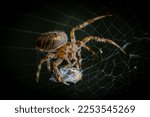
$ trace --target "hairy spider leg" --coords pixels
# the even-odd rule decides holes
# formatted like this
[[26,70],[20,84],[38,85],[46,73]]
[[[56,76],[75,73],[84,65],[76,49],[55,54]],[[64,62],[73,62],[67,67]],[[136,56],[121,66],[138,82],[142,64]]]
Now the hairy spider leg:
[[[55,57],[55,55],[50,53],[45,57],[46,58],[41,59],[38,65],[38,69],[36,75],[36,82],[38,82],[39,81],[40,71],[43,63],[47,61],[50,61],[48,60]],[[50,67],[50,62],[46,62],[48,63],[48,67],[47,65],[49,71]]]
[[[72,45],[72,47],[74,50],[73,54],[74,52],[75,54],[74,53],[73,57],[76,61],[71,65],[75,65],[76,63],[76,66],[80,68],[82,66],[80,64],[82,63],[78,61],[81,61],[80,57],[81,59],[81,52],[76,52],[78,51],[78,47],[77,49],[76,44],[75,31],[79,30],[96,21],[100,19],[102,19],[106,17],[110,16],[112,15],[105,15],[103,16],[99,16],[88,20],[78,25],[77,25],[73,28],[72,29],[70,32],[70,37]],[[93,51],[89,48],[85,46],[83,47],[89,50],[93,53]],[[79,58],[77,58],[76,53],[77,53]]]
[[87,50],[92,53],[92,54],[97,56],[95,52],[89,47],[85,45],[83,45],[81,46]]
[[68,83],[63,80],[60,72],[58,68],[58,67],[63,61],[63,59],[58,59],[53,63],[53,67],[54,71],[58,76],[57,78],[58,82],[62,82],[67,85],[70,85]]
[[77,54],[78,58],[76,67],[79,69],[81,69],[81,64],[82,60],[81,55],[81,48],[79,48],[77,52]]
[[[88,25],[96,21],[112,15],[104,15],[104,16],[100,16],[90,19],[78,25],[77,25],[74,28],[72,28],[72,30],[70,31],[70,39],[71,39],[71,43],[72,43],[72,48],[74,48],[74,53],[76,53],[77,52],[79,58],[80,57],[80,58],[77,59],[77,56],[75,55],[73,56],[76,60],[78,60],[78,61],[76,61],[76,63],[74,62],[74,64],[76,64],[76,66],[79,66],[79,68],[81,67],[81,62],[78,62],[82,60],[80,58],[81,58],[81,55],[80,56],[81,52],[77,52],[78,51],[78,48],[76,48],[76,37],[75,37],[75,31],[82,29],[83,28],[86,27]],[[88,50],[91,50],[92,53],[94,52],[90,49],[88,47],[85,46],[84,48],[88,49]],[[76,64],[77,62],[78,64]]]
[[63,61],[63,59],[57,59],[53,64],[53,68],[56,74],[58,75],[57,79],[59,82],[63,82],[63,80],[61,76],[61,74],[58,68],[58,67]]
[[101,19],[105,18],[109,16],[113,16],[111,15],[106,15],[102,16],[99,16],[88,20],[76,26],[71,30],[70,34],[71,42],[75,42],[75,31],[79,30],[94,22]]
[[50,60],[47,60],[47,68],[49,72],[51,69]]
[[68,68],[71,67],[76,66],[77,70],[78,69],[80,68],[78,62],[79,60],[75,58],[74,57],[74,62],[71,63],[63,66],[64,68]]
[[112,45],[113,45],[118,48],[125,54],[127,53],[118,45],[118,44],[111,40],[110,39],[102,38],[94,36],[87,36],[89,37],[86,37],[80,42],[84,43],[81,45],[85,45],[88,41],[93,40],[97,42],[108,43]]
[[81,57],[81,47],[85,48],[87,50],[92,53],[92,54],[97,56],[95,52],[89,47],[85,45],[82,44],[84,43],[79,42],[75,43],[79,46],[78,49],[77,54],[78,58],[77,63],[77,68],[81,69],[82,58]]

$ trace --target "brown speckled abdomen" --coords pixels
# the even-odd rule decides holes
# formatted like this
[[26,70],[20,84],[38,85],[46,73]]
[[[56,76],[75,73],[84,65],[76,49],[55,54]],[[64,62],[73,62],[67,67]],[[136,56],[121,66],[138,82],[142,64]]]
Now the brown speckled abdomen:
[[68,39],[67,35],[63,32],[59,31],[54,31],[56,32],[50,32],[44,33],[37,39],[36,43],[36,47],[38,50],[45,51],[49,51],[54,50],[62,46],[67,43]]

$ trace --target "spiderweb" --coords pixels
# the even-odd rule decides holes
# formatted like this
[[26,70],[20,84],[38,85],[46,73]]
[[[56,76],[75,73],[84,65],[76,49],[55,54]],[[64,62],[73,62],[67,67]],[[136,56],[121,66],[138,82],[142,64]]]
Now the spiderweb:
[[[60,83],[56,83],[49,81],[50,75],[46,68],[46,64],[43,64],[41,72],[40,80],[39,84],[35,84],[35,77],[37,66],[38,61],[46,55],[46,53],[40,53],[35,50],[35,42],[37,37],[43,32],[51,31],[56,30],[60,30],[65,31],[69,36],[69,31],[76,25],[90,18],[101,15],[104,15],[112,12],[107,9],[107,5],[103,6],[97,2],[96,6],[80,4],[76,2],[71,2],[71,4],[61,4],[56,5],[45,1],[41,2],[36,3],[36,9],[32,10],[18,11],[13,14],[15,16],[17,15],[18,20],[14,24],[10,23],[3,25],[1,25],[0,29],[3,36],[6,40],[1,40],[2,44],[0,46],[2,52],[3,58],[0,59],[5,62],[0,64],[3,70],[9,70],[8,78],[6,82],[16,92],[12,98],[39,99],[110,99],[112,98],[119,99],[118,95],[119,96],[129,94],[131,88],[140,84],[137,84],[142,81],[146,81],[145,75],[149,64],[148,51],[148,47],[150,43],[150,39],[147,34],[140,30],[138,26],[138,22],[134,22],[130,19],[118,15],[117,13],[110,17],[97,21],[81,30],[76,32],[76,38],[80,40],[87,36],[92,35],[111,39],[119,45],[126,51],[126,55],[113,46],[109,44],[98,43],[93,41],[88,42],[87,45],[93,49],[98,56],[93,56],[88,52],[82,48],[82,72],[83,76],[81,81],[76,84],[72,84],[68,86],[64,85]],[[126,96],[125,99],[132,98]]]

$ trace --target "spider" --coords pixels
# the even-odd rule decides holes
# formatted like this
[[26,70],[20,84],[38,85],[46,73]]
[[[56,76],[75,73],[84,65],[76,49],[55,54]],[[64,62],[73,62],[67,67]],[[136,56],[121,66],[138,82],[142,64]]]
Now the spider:
[[[70,41],[69,43],[68,38],[65,32],[61,31],[59,31],[47,32],[40,35],[36,42],[36,48],[38,51],[45,52],[47,53],[45,57],[40,60],[36,74],[36,82],[40,81],[39,80],[40,73],[41,67],[44,62],[47,62],[47,68],[49,72],[51,69],[51,65],[52,63],[52,69],[57,75],[57,81],[66,84],[66,82],[64,81],[58,68],[60,64],[64,61],[68,62],[66,63],[68,64],[64,65],[64,68],[67,68],[74,67],[80,70],[81,70],[81,63],[82,59],[81,54],[81,50],[82,46],[84,48],[93,54],[96,55],[96,53],[89,47],[86,44],[88,41],[93,40],[97,42],[108,43],[118,48],[124,53],[126,52],[116,43],[110,39],[103,38],[94,36],[88,36],[84,38],[80,41],[81,40],[76,40],[75,33],[75,31],[79,30],[96,21],[107,17],[112,15],[106,15],[102,16],[99,16],[88,20],[72,28],[70,32]],[[55,60],[51,63],[50,62],[51,58]]]

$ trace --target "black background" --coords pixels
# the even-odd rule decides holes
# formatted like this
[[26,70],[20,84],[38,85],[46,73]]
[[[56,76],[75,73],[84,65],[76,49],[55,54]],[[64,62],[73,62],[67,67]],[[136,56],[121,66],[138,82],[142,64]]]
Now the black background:
[[[1,73],[0,79],[1,91],[0,99],[49,99],[48,96],[50,94],[43,93],[43,96],[39,96],[32,88],[34,87],[38,87],[32,78],[29,82],[33,82],[33,86],[32,87],[24,86],[24,82],[19,81],[14,78],[13,74],[12,69],[7,69],[9,68],[4,66],[7,65],[5,60],[11,59],[11,57],[7,55],[7,51],[5,51],[1,50]],[[138,24],[140,28],[143,32],[147,33],[147,36],[149,36],[150,30],[150,12],[149,3],[143,0],[113,0],[107,1],[103,0],[99,0],[98,2],[105,6],[109,10],[113,13],[119,14],[121,16],[130,18],[132,20],[136,19],[136,22],[140,22]],[[25,0],[17,1],[9,1],[7,0],[0,3],[0,27],[11,26],[17,25],[20,18],[20,16],[18,16],[16,12],[20,11],[25,12],[29,12],[34,10],[39,9],[37,3],[39,1],[29,1]],[[127,91],[120,91],[120,93],[113,95],[115,94],[110,94],[103,98],[104,99],[150,99],[149,92],[150,87],[149,80],[147,79],[144,80],[142,79],[137,81],[129,87],[125,87],[129,90]],[[67,6],[71,4],[72,1],[67,1],[59,0],[54,2],[54,0],[48,1],[49,0],[45,1],[51,6],[55,7],[56,8],[62,8]],[[90,7],[96,8],[97,6],[96,2],[94,0],[90,1],[85,0],[81,1],[75,1],[79,4],[87,8]],[[4,43],[4,40],[7,35],[9,35],[9,33],[3,33],[3,31],[1,31],[1,39],[0,37],[1,43],[1,47]],[[145,70],[144,78],[145,77],[149,78],[149,65]],[[62,97],[61,97],[60,99],[67,99]],[[23,54],[22,52],[22,56],[26,56]],[[15,55],[12,54],[14,57]],[[43,88],[42,91],[44,90]]]

